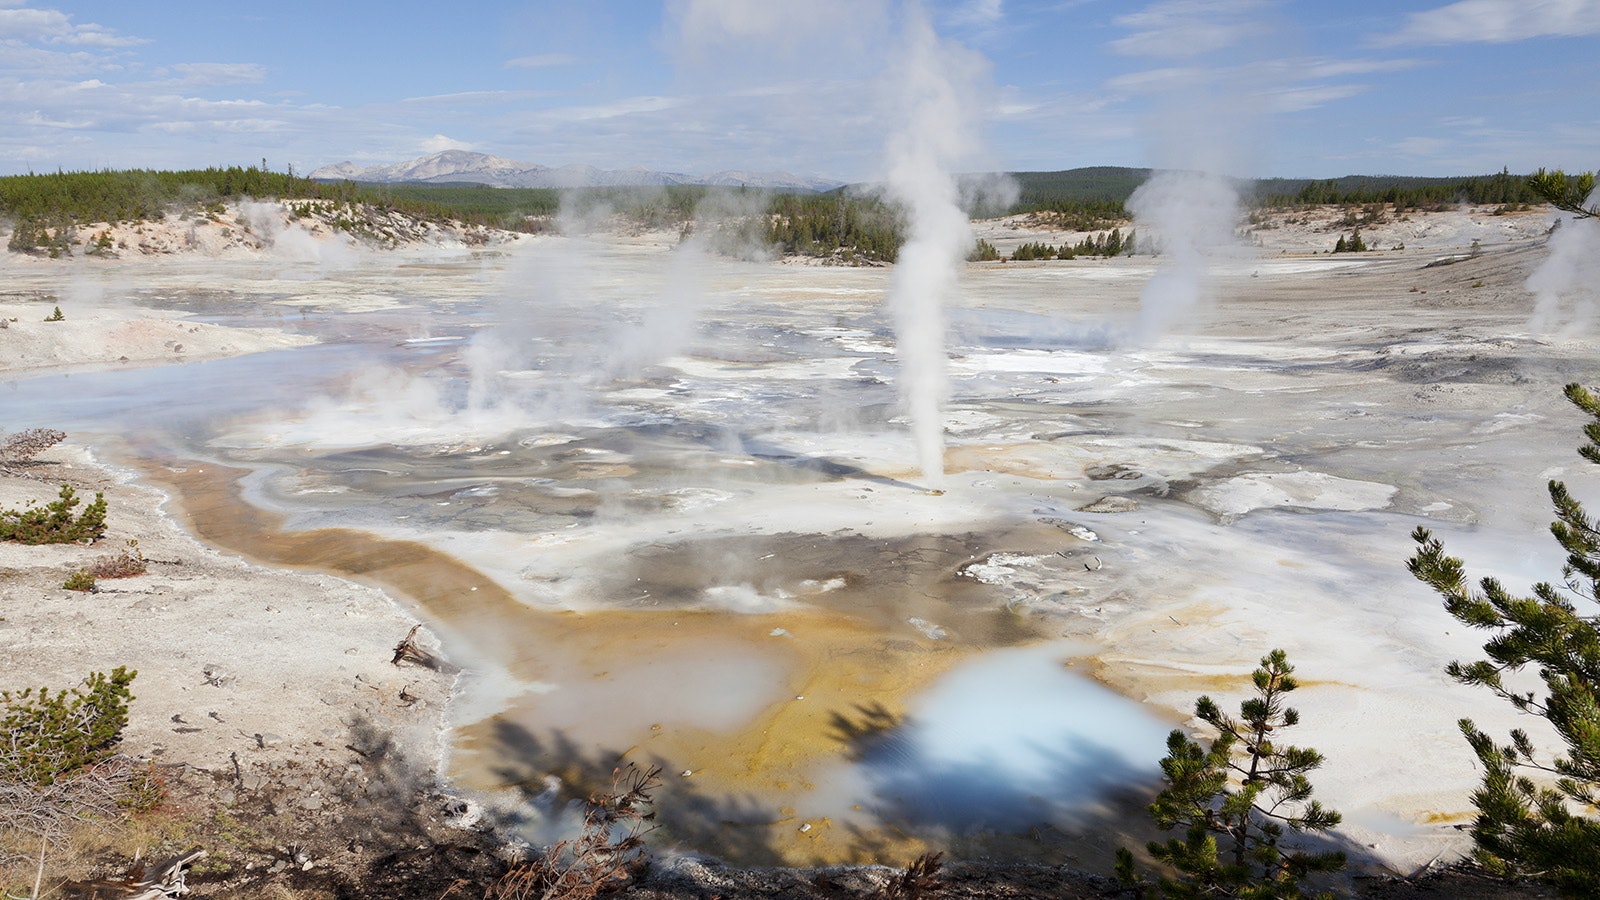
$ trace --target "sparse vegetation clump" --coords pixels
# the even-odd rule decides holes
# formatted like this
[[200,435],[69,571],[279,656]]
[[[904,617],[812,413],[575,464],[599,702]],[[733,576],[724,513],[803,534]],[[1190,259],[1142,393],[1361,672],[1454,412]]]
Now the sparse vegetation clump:
[[93,592],[96,586],[95,576],[85,569],[80,569],[75,571],[66,578],[62,585],[65,590],[84,592]]
[[65,317],[59,306],[55,306],[52,313],[43,320],[46,322],[57,322],[64,321]]
[[[43,687],[19,692],[0,691],[0,865],[37,857],[38,873],[42,877],[47,851],[61,844],[78,825],[108,825],[126,810],[146,803],[156,788],[150,768],[114,754],[128,720],[128,706],[134,698],[129,688],[137,673],[119,666],[109,674],[94,671],[75,689],[55,691]],[[33,896],[39,896],[36,877]]]
[[36,456],[65,439],[66,434],[58,430],[42,428],[32,428],[0,438],[0,471],[11,470],[33,461]]
[[1352,233],[1348,239],[1342,235],[1337,239],[1333,253],[1356,252],[1364,252],[1369,249],[1361,235],[1358,227]]
[[20,509],[0,509],[0,539],[31,545],[58,543],[92,543],[104,535],[106,506],[103,493],[97,493],[94,500],[74,517],[73,509],[81,502],[71,485],[62,484],[57,500],[40,506],[30,502]]
[[614,772],[612,789],[591,798],[579,836],[553,845],[531,860],[514,866],[489,887],[485,900],[587,900],[619,888],[635,877],[644,858],[644,837],[655,828],[651,795],[661,782],[659,766],[643,770],[631,764]]
[[96,579],[116,579],[132,577],[143,574],[147,571],[148,564],[138,547],[138,540],[129,539],[125,548],[119,553],[98,558],[86,570],[89,575]]
[[[1155,884],[1163,896],[1172,898],[1211,897],[1296,898],[1304,896],[1301,882],[1312,874],[1342,870],[1347,859],[1341,852],[1313,852],[1284,845],[1284,828],[1297,833],[1329,831],[1342,817],[1311,798],[1313,790],[1307,775],[1324,762],[1318,751],[1277,742],[1282,730],[1298,723],[1298,711],[1283,705],[1284,696],[1298,687],[1283,650],[1273,650],[1251,675],[1257,695],[1242,702],[1239,721],[1227,715],[1206,695],[1196,702],[1196,715],[1218,732],[1208,749],[1177,728],[1169,734],[1167,755],[1161,763],[1167,785],[1149,809],[1162,830],[1183,829],[1183,837],[1148,844],[1150,856],[1176,871],[1176,877],[1161,876]],[[1118,850],[1117,876],[1127,885],[1143,885],[1130,850]]]
[[96,671],[87,676],[79,687],[52,692],[49,688],[25,689],[20,692],[0,691],[0,703],[4,713],[0,720],[0,782],[47,785],[64,776],[110,758],[128,721],[128,705],[134,698],[129,687],[138,672],[118,666],[110,675]]
[[1011,258],[1016,261],[1048,260],[1056,258],[1059,250],[1050,244],[1042,242],[1025,242],[1016,247],[1012,254]]
[[[1513,729],[1506,744],[1498,744],[1466,717],[1458,724],[1483,769],[1483,780],[1472,798],[1478,813],[1472,828],[1476,860],[1491,872],[1536,877],[1573,896],[1591,896],[1600,879],[1600,673],[1600,617],[1594,607],[1600,599],[1600,523],[1590,517],[1562,482],[1551,480],[1547,488],[1556,516],[1550,530],[1567,554],[1559,586],[1545,581],[1532,586],[1532,596],[1513,595],[1496,578],[1483,578],[1476,589],[1468,584],[1462,560],[1445,554],[1443,544],[1421,526],[1412,534],[1418,548],[1408,563],[1411,573],[1443,597],[1447,611],[1462,623],[1491,633],[1484,645],[1486,660],[1450,663],[1446,671],[1459,682],[1485,688],[1521,712],[1544,720],[1564,745],[1564,753],[1537,748],[1527,730]],[[1589,417],[1579,455],[1600,465],[1600,397],[1577,383],[1566,385],[1565,396]],[[1544,694],[1516,682],[1516,672],[1535,664]]]

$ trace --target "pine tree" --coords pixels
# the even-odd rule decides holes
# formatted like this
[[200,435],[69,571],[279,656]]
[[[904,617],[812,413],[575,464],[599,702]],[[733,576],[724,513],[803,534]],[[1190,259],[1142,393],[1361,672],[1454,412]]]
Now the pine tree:
[[[1152,857],[1180,872],[1179,878],[1161,877],[1157,884],[1163,896],[1174,898],[1209,897],[1303,898],[1300,881],[1312,873],[1338,871],[1347,862],[1343,852],[1314,853],[1282,846],[1284,826],[1297,833],[1326,831],[1339,824],[1341,816],[1310,798],[1313,790],[1306,774],[1322,765],[1323,758],[1316,750],[1276,744],[1273,738],[1283,729],[1299,723],[1298,711],[1283,706],[1284,695],[1298,688],[1283,650],[1272,650],[1251,675],[1258,696],[1242,701],[1239,721],[1228,716],[1206,695],[1196,702],[1196,715],[1219,732],[1207,749],[1176,728],[1169,734],[1167,757],[1160,761],[1167,785],[1149,809],[1161,829],[1184,828],[1183,837],[1147,844]],[[1125,884],[1139,884],[1131,851],[1118,850],[1117,875]]]
[[[1545,719],[1565,745],[1565,756],[1536,750],[1526,730],[1512,729],[1509,744],[1498,745],[1465,717],[1458,723],[1483,768],[1483,782],[1471,798],[1478,811],[1473,827],[1477,861],[1493,872],[1537,877],[1572,895],[1592,896],[1600,877],[1600,631],[1600,617],[1590,610],[1580,614],[1576,600],[1591,608],[1600,600],[1600,526],[1559,481],[1550,481],[1547,488],[1557,517],[1550,530],[1567,554],[1560,588],[1544,581],[1533,586],[1531,598],[1515,596],[1493,578],[1482,578],[1476,591],[1467,584],[1462,560],[1445,555],[1441,542],[1420,526],[1412,535],[1419,548],[1407,564],[1411,572],[1443,597],[1447,611],[1466,625],[1493,632],[1483,647],[1488,659],[1469,663],[1451,662],[1446,671],[1461,683],[1484,686],[1520,711]],[[1566,385],[1565,397],[1590,417],[1579,454],[1600,465],[1600,398],[1577,383]],[[1506,685],[1504,675],[1536,663],[1546,696]]]
[[1594,192],[1596,184],[1596,173],[1584,173],[1570,177],[1561,170],[1547,171],[1541,168],[1528,181],[1529,186],[1538,196],[1559,209],[1573,213],[1579,218],[1600,217],[1600,204],[1585,206],[1586,202]]

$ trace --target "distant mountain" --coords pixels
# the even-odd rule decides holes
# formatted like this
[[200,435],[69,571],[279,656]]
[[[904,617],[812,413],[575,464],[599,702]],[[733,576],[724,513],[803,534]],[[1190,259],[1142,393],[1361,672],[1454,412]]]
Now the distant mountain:
[[497,187],[550,188],[658,186],[695,184],[720,185],[803,191],[828,191],[841,186],[842,182],[782,173],[726,171],[702,177],[678,173],[660,172],[639,167],[617,170],[605,170],[585,165],[551,167],[462,150],[447,150],[402,163],[362,167],[348,161],[321,167],[311,172],[309,178],[320,180],[345,180],[363,182],[478,183]]

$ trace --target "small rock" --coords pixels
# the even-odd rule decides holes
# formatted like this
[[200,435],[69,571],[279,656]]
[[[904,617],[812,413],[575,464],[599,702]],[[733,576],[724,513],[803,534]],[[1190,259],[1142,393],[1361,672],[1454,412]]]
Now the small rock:
[[1102,497],[1089,504],[1078,508],[1080,512],[1105,514],[1110,513],[1122,513],[1134,511],[1139,508],[1138,502],[1132,498],[1121,496],[1112,495]]

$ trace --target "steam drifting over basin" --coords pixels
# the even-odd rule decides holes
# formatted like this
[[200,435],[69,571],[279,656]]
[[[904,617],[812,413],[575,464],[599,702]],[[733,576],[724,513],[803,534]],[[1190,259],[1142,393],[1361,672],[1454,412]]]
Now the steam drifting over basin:
[[[1599,376],[1592,338],[1532,335],[1524,280],[1544,253],[1529,243],[1489,244],[1480,257],[1429,269],[1439,248],[1340,260],[1303,256],[1232,262],[1211,275],[1212,308],[1181,331],[1118,350],[1108,338],[1134,324],[1152,259],[964,267],[949,320],[943,495],[929,493],[899,396],[888,272],[683,258],[674,238],[583,243],[547,236],[492,255],[354,261],[334,271],[186,261],[103,282],[103,304],[185,310],[225,325],[277,325],[321,343],[179,367],[86,372],[15,379],[7,385],[8,423],[62,427],[111,449],[165,484],[202,537],[268,561],[325,568],[388,585],[444,636],[447,652],[467,666],[450,760],[464,786],[524,788],[517,814],[533,837],[558,826],[564,802],[625,757],[667,766],[663,841],[747,861],[900,860],[918,846],[1092,860],[1117,836],[1016,843],[1000,836],[1046,825],[1069,835],[1098,835],[1154,783],[1165,729],[1184,722],[1198,693],[1233,703],[1260,655],[1283,646],[1304,677],[1299,741],[1327,754],[1317,783],[1360,859],[1404,868],[1461,846],[1475,774],[1453,722],[1468,713],[1492,730],[1500,712],[1441,673],[1477,646],[1404,571],[1410,529],[1425,522],[1473,564],[1518,586],[1557,570],[1539,489],[1552,476],[1592,490],[1558,386]],[[60,289],[65,275],[41,266],[17,275],[23,289]],[[670,319],[674,345],[656,359],[637,350]]]

